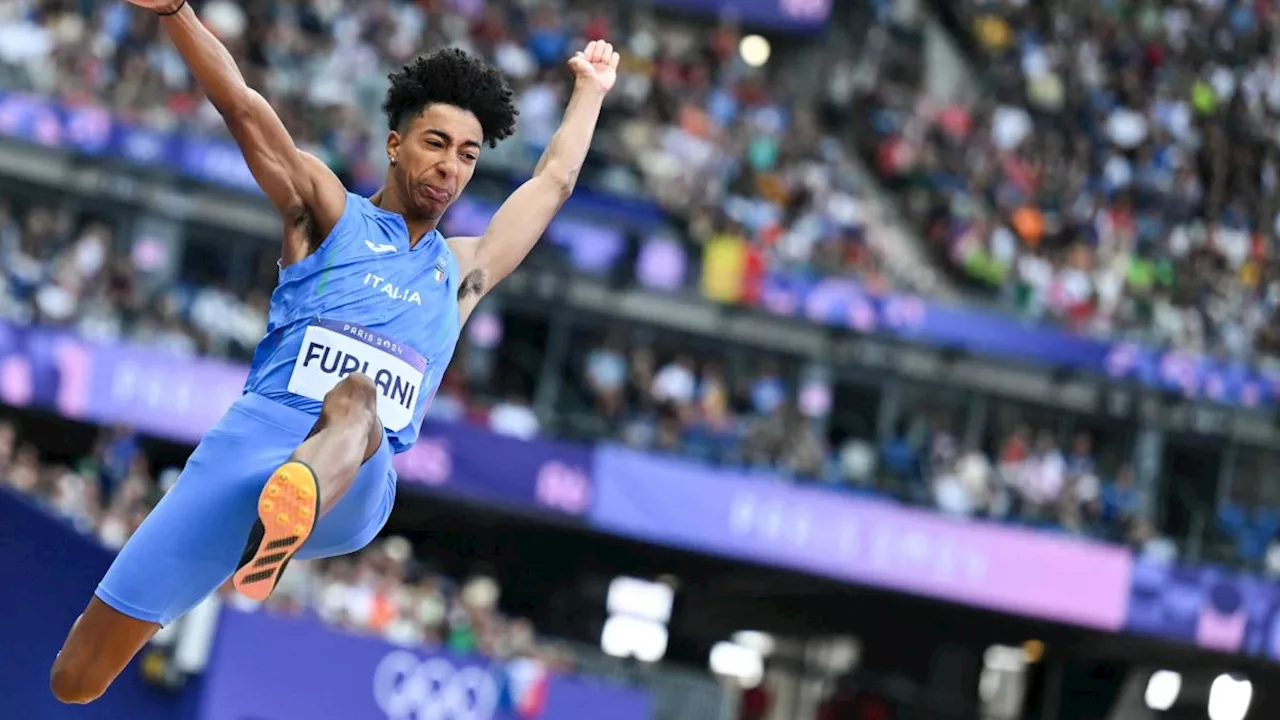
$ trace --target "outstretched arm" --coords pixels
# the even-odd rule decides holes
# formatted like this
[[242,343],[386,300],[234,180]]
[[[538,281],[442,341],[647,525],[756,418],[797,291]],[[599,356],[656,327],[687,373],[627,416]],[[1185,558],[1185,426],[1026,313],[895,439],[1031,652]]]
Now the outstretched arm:
[[568,61],[577,79],[561,124],[538,163],[531,178],[518,188],[499,208],[481,238],[451,238],[450,244],[459,262],[464,283],[459,299],[464,320],[486,293],[513,271],[531,250],[570,195],[589,149],[604,98],[615,82],[619,57],[610,44],[602,41],[594,41]]
[[226,123],[259,186],[284,217],[285,229],[283,264],[292,264],[308,255],[313,245],[328,234],[340,217],[345,205],[346,194],[341,182],[319,159],[298,149],[278,116],[261,95],[248,86],[229,52],[203,24],[185,0],[128,0],[134,4],[160,14],[163,27],[198,83]]

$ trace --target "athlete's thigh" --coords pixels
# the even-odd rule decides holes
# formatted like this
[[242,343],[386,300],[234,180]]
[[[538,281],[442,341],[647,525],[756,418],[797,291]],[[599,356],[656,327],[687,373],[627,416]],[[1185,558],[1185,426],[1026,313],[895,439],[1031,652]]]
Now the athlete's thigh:
[[338,503],[319,520],[312,534],[296,556],[299,560],[345,555],[356,551],[370,543],[387,521],[395,500],[396,477],[392,465],[392,454],[385,436],[379,450],[362,465],[350,488]]
[[95,593],[106,604],[133,618],[164,625],[182,615],[217,588],[234,572],[257,514],[256,502],[267,477],[290,456],[295,440],[269,425],[240,422],[223,430],[225,423],[204,437],[175,484],[121,550]]

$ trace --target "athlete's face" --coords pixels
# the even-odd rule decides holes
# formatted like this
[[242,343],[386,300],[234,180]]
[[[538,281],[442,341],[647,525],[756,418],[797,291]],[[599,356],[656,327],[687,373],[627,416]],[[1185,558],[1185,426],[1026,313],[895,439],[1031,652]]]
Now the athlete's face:
[[387,147],[389,158],[393,159],[392,174],[398,192],[409,210],[423,218],[438,219],[469,183],[478,160],[483,138],[481,125],[473,113],[451,105],[434,104],[429,106],[405,128],[403,133],[394,131],[389,134]]

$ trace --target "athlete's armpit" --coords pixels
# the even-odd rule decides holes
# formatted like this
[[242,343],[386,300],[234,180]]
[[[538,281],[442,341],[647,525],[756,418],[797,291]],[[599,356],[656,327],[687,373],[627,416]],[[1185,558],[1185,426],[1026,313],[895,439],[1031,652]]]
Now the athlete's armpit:
[[459,302],[461,302],[471,299],[477,300],[485,294],[487,282],[487,273],[482,269],[475,269],[465,276],[459,286],[457,295]]
[[492,287],[493,279],[488,270],[478,263],[477,252],[481,238],[473,237],[457,237],[446,240],[459,267],[461,278],[457,292],[460,313],[464,323],[478,303]]

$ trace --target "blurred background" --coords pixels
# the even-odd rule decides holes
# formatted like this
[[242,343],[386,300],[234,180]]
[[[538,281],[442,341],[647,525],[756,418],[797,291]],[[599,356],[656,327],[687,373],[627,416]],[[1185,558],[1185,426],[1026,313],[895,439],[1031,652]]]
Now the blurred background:
[[534,720],[1116,720],[1277,718],[1280,646],[1280,10],[1272,0],[620,0],[208,0],[194,4],[304,148],[322,157],[354,191],[373,192],[384,174],[384,76],[425,48],[451,44],[491,58],[513,81],[521,113],[518,134],[482,159],[473,184],[443,221],[446,235],[477,234],[498,204],[528,173],[557,125],[569,88],[562,60],[587,39],[609,38],[625,62],[575,195],[531,257],[473,316],[416,448],[399,457],[400,500],[382,538],[354,557],[293,565],[265,608],[220,595],[161,633],[97,705],[58,707],[46,687],[52,657],[113,555],[175,480],[191,448],[239,393],[275,281],[280,225],[153,17],[117,0],[9,0],[0,5],[0,561],[0,717],[18,720]]

